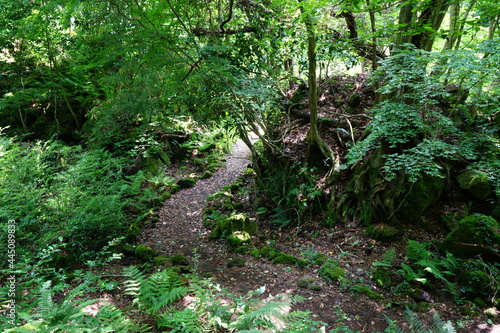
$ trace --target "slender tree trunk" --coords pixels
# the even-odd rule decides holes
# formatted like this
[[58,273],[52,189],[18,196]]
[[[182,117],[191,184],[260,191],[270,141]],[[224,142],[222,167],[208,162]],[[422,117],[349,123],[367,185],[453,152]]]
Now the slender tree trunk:
[[308,162],[310,162],[317,158],[313,153],[317,148],[325,158],[329,159],[332,164],[330,167],[330,173],[336,172],[339,170],[340,162],[328,145],[323,141],[319,133],[318,126],[318,95],[316,71],[317,67],[316,50],[316,42],[315,23],[311,15],[307,13],[306,20],[306,26],[308,37],[308,70],[309,98],[310,120],[310,127],[307,136],[308,145],[307,158]]

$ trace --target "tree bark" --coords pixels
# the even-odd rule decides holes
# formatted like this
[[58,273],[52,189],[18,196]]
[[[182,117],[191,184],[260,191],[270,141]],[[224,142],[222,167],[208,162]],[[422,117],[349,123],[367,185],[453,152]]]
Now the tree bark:
[[310,120],[310,127],[307,136],[308,147],[307,152],[307,160],[309,163],[317,158],[313,155],[313,151],[317,148],[325,158],[329,159],[332,164],[330,167],[330,174],[339,170],[340,162],[328,145],[322,140],[318,130],[318,93],[316,71],[317,67],[316,50],[316,42],[315,23],[309,12],[306,16],[306,23],[305,21],[308,37],[308,70],[309,98]]

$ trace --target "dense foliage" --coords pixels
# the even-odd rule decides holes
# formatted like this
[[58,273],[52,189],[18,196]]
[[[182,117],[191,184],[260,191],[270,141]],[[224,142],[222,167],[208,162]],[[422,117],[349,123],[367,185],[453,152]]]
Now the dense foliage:
[[[97,263],[106,264],[103,255],[127,243],[133,243],[144,223],[154,218],[153,212],[179,188],[176,178],[165,175],[165,167],[184,164],[187,158],[198,168],[190,180],[207,177],[218,167],[218,157],[239,135],[251,149],[257,186],[263,197],[254,208],[279,228],[304,225],[320,216],[323,227],[341,222],[368,224],[410,225],[422,223],[426,213],[439,199],[463,208],[463,215],[482,214],[500,218],[500,66],[500,41],[498,34],[500,11],[496,0],[343,1],[245,0],[235,1],[131,0],[109,1],[2,0],[0,12],[0,244],[13,244],[12,225],[15,221],[15,256],[7,245],[0,250],[2,281],[14,270],[24,273],[23,290],[37,293],[35,306],[24,303],[21,319],[27,330],[63,330],[74,320],[109,332],[111,323],[122,322],[116,331],[142,330],[115,308],[105,306],[96,318],[83,315],[81,310],[90,303],[74,301],[87,285],[73,290],[56,306],[52,299],[58,291],[66,290],[67,273],[82,277]],[[201,282],[190,289],[181,285],[171,271],[146,276],[138,270],[128,269],[127,289],[131,294],[135,285],[137,309],[153,317],[160,327],[173,329],[181,323],[187,332],[201,329],[249,330],[272,328],[283,304],[258,305],[251,299],[233,299],[233,308],[215,309],[214,305],[221,296],[213,285]],[[371,121],[365,128],[353,129],[349,119],[356,116],[356,106],[319,118],[321,89],[316,83],[338,71],[368,71],[376,105],[367,114]],[[407,283],[425,283],[429,274],[462,302],[453,277],[458,273],[455,256],[437,257],[418,244],[410,242],[407,255],[409,262],[399,266],[397,272]],[[304,156],[292,156],[282,141],[294,128],[293,118],[299,114],[308,125]],[[488,280],[492,287],[479,296],[486,298],[497,291],[498,267],[480,261],[468,262],[472,278]],[[309,331],[319,325],[300,312],[282,318],[297,332]],[[209,303],[174,312],[170,306],[191,291]],[[348,133],[348,143],[335,147],[324,139],[321,127],[332,125],[338,133]],[[449,230],[459,231],[458,216],[441,218]],[[498,244],[478,243],[472,245],[496,253]],[[467,279],[464,293],[476,296],[476,286]],[[252,130],[260,139],[254,146],[247,135]],[[156,287],[172,297],[167,299],[152,292]],[[446,322],[435,329],[454,331]],[[394,263],[387,259],[380,267],[393,267]],[[415,316],[408,315],[414,326],[420,325]],[[489,270],[487,277],[476,272]],[[217,209],[211,216],[220,219]]]

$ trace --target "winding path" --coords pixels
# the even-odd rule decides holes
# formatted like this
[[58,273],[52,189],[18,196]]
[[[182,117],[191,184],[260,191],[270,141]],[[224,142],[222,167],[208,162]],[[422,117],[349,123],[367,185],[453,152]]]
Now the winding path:
[[219,170],[210,178],[197,181],[195,187],[181,190],[166,201],[159,213],[159,221],[153,225],[143,230],[140,242],[153,248],[160,254],[171,256],[181,253],[188,257],[199,256],[199,264],[202,271],[213,271],[211,261],[223,259],[227,253],[214,253],[214,251],[221,252],[223,249],[212,242],[208,245],[203,237],[207,232],[202,223],[202,211],[205,206],[207,197],[214,194],[223,187],[234,183],[247,167],[250,162],[250,150],[242,140],[238,140],[234,147],[232,153],[226,157],[226,167]]

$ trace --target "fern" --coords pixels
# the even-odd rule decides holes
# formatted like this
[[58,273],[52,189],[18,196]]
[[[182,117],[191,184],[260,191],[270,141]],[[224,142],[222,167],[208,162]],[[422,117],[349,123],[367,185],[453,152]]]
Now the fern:
[[154,315],[158,315],[161,311],[166,309],[174,303],[186,295],[189,289],[180,285],[179,277],[173,272],[168,270],[156,273],[147,278],[137,267],[129,267],[124,269],[124,273],[129,279],[124,282],[125,286],[125,294],[135,296],[134,303],[138,303],[140,309],[144,309],[148,313]]
[[87,315],[83,310],[87,306],[95,303],[99,300],[92,300],[82,301],[76,298],[88,286],[83,284],[71,290],[65,298],[58,304],[53,301],[53,290],[51,287],[51,281],[46,281],[40,288],[37,311],[30,313],[20,312],[18,316],[26,322],[23,326],[12,328],[4,332],[27,332],[35,330],[43,332],[58,332],[60,331],[68,333],[93,332],[115,332],[119,333],[134,332],[143,332],[147,330],[147,327],[139,327],[126,318],[120,310],[111,305],[104,305],[96,316]]
[[376,261],[372,264],[375,266],[392,267],[396,259],[396,251],[393,249],[388,249],[384,254],[381,259],[381,261]]
[[157,322],[157,327],[163,329],[168,329],[172,332],[187,333],[193,333],[204,332],[200,328],[202,325],[198,317],[198,313],[191,309],[187,308],[180,311],[171,311],[167,313],[162,314]]
[[433,321],[431,325],[427,328],[425,324],[417,317],[417,315],[407,308],[405,317],[410,328],[411,332],[432,333],[457,333],[452,323],[448,321],[449,322],[444,322],[436,312],[433,316]]
[[431,257],[432,253],[428,250],[427,249],[427,245],[428,247],[429,243],[423,243],[421,244],[413,240],[409,240],[408,242],[406,254],[409,259],[417,261],[423,260],[428,258]]
[[254,309],[250,309],[238,317],[237,321],[233,322],[230,327],[240,330],[246,330],[258,328],[275,328],[277,324],[282,318],[282,314],[281,314],[283,307],[287,306],[287,304],[282,302],[268,302],[259,307]]

